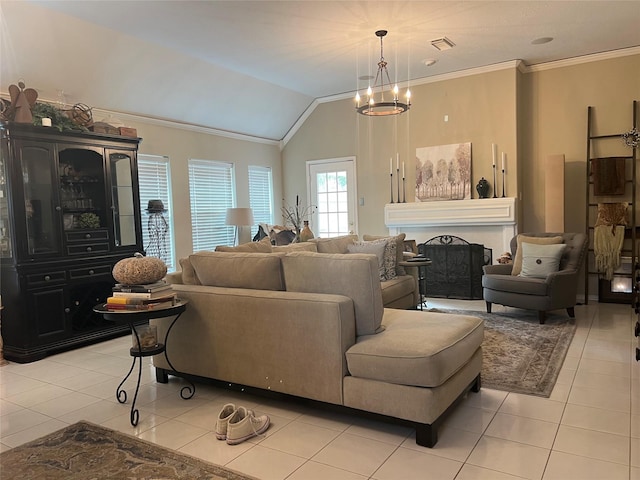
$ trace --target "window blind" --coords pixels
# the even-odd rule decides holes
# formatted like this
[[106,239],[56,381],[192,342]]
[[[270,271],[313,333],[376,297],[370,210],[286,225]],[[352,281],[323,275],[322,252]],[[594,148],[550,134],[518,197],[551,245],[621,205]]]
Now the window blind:
[[251,226],[251,237],[253,238],[257,232],[259,223],[273,224],[273,202],[272,179],[271,168],[260,166],[249,166],[248,171],[250,208],[252,208],[254,219],[254,225]]
[[225,224],[227,208],[232,208],[235,204],[233,183],[233,164],[215,161],[192,159],[189,162],[189,181],[192,231],[193,251],[214,250],[217,245],[233,245],[235,240],[235,232],[234,227]]
[[[162,259],[170,272],[176,270],[175,251],[175,240],[172,219],[170,172],[169,157],[139,154],[138,159],[138,173],[140,200],[140,206],[142,214],[142,230],[143,244],[148,255],[156,256]],[[166,210],[163,214],[148,214],[147,209],[149,200],[161,200]]]

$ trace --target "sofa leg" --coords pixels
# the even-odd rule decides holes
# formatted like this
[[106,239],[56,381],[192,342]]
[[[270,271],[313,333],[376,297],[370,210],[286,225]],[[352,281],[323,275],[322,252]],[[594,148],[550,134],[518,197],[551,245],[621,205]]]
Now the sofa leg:
[[539,323],[541,324],[545,324],[546,320],[546,312],[544,311],[539,311],[538,314]]
[[479,374],[476,378],[474,382],[471,387],[471,391],[475,393],[479,392],[481,389],[481,375]]
[[571,318],[575,318],[575,312],[574,307],[570,307],[566,309],[568,314]]
[[416,444],[422,446],[429,448],[433,448],[436,444],[438,440],[438,430],[442,423],[445,416],[453,410],[467,395],[469,390],[475,392],[479,392],[481,388],[481,374],[479,373],[473,380],[461,393],[451,405],[434,421],[430,424],[422,423],[415,423],[411,422],[416,431]]
[[437,442],[437,429],[433,425],[427,424],[416,424],[416,444],[424,447],[433,448]]
[[155,370],[156,382],[159,383],[168,383],[168,374],[167,370],[160,368],[156,367]]
[[492,305],[490,301],[489,303],[487,300],[486,305],[486,309],[487,313],[491,313],[492,309]]

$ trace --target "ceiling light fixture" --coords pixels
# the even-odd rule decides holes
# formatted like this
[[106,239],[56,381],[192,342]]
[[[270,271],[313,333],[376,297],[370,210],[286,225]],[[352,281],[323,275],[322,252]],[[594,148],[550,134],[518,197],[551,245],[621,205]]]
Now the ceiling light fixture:
[[540,45],[552,42],[553,41],[553,37],[541,37],[533,40],[531,42],[532,45]]
[[[358,113],[369,116],[384,116],[401,114],[407,111],[411,105],[410,101],[411,93],[408,88],[406,92],[406,103],[400,102],[398,98],[399,90],[397,84],[392,88],[393,101],[384,101],[384,94],[385,88],[391,89],[391,83],[387,67],[387,63],[384,59],[383,52],[383,38],[388,32],[385,30],[378,30],[374,34],[380,38],[380,60],[378,63],[378,68],[373,86],[369,85],[367,92],[367,102],[360,106],[361,98],[358,92],[356,95],[356,109]],[[376,90],[379,90],[379,100],[375,100]]]

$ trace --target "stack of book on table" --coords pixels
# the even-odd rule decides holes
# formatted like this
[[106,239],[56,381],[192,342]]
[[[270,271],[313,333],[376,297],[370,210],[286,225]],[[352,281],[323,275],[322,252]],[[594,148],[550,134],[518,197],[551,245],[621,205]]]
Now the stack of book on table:
[[150,310],[174,306],[176,295],[170,284],[163,281],[159,281],[151,284],[135,285],[116,284],[113,288],[112,296],[108,297],[106,305],[107,309],[112,310]]

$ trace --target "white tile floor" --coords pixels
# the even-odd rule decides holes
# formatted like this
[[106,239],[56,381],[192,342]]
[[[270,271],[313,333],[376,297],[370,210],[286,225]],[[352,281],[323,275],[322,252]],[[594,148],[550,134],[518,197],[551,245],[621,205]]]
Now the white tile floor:
[[[168,447],[264,479],[314,480],[399,479],[559,479],[640,480],[640,363],[635,361],[632,329],[635,319],[628,305],[592,304],[576,307],[578,329],[554,391],[549,399],[486,389],[468,396],[441,428],[439,442],[433,450],[417,446],[412,429],[352,417],[199,384],[195,397],[187,401],[178,398],[181,381],[171,376],[170,384],[155,384],[152,366],[145,365],[139,399],[140,422],[136,429],[129,424],[129,404],[122,405],[116,402],[115,389],[130,366],[129,336],[49,357],[36,363],[22,365],[11,363],[0,368],[0,447],[3,451],[83,419],[134,435]],[[232,447],[214,438],[215,419],[223,403],[239,403],[271,416],[272,424],[265,436]],[[430,306],[483,309],[483,302],[430,301]],[[128,380],[129,397],[133,395],[133,380]]]

